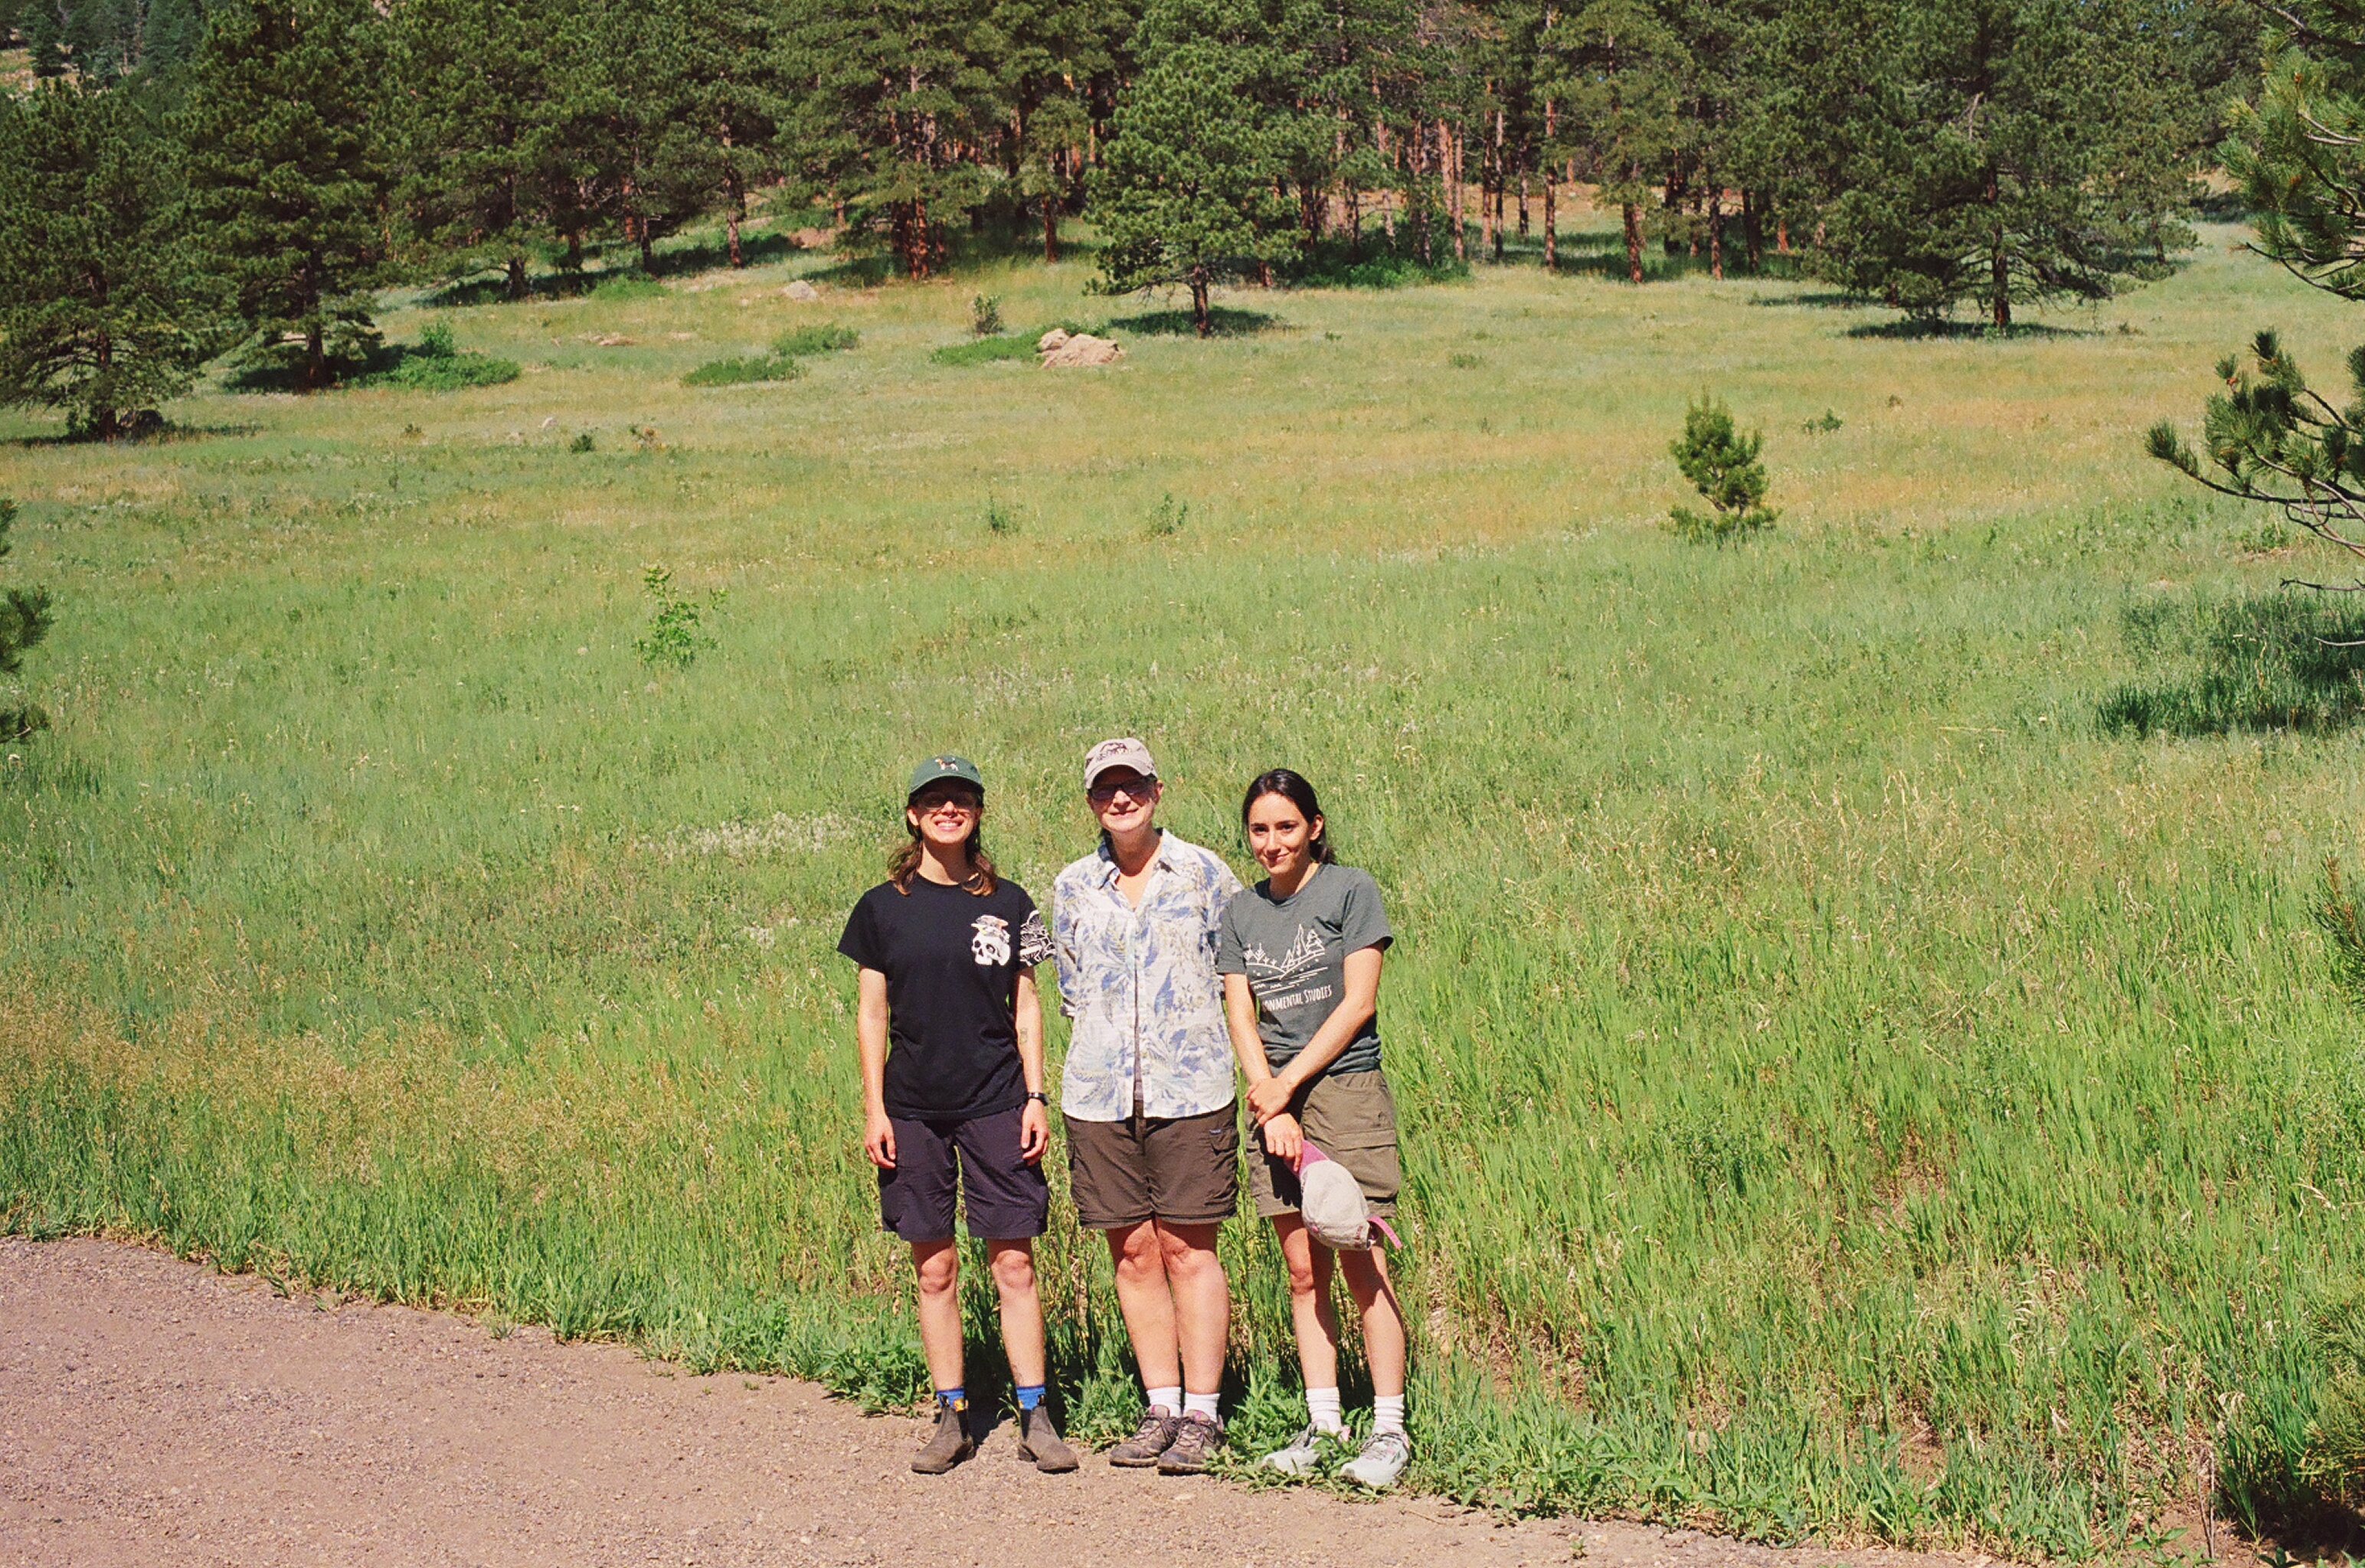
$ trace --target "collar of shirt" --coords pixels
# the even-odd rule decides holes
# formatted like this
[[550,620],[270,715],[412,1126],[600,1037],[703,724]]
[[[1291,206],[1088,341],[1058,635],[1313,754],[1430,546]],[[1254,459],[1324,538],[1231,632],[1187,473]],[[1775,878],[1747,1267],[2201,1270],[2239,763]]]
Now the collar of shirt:
[[[1120,873],[1110,845],[1104,841],[1097,847],[1099,885],[1105,890],[1113,890]],[[1169,848],[1172,841],[1171,834],[1160,829],[1158,849],[1151,858],[1152,868],[1171,873],[1179,868],[1175,860],[1170,857]]]

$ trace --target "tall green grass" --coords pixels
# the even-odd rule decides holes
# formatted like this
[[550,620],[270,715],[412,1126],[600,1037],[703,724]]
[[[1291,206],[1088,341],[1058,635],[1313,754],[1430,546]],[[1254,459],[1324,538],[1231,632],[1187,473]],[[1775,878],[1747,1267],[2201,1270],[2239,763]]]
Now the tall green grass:
[[[1440,288],[1292,296],[1285,334],[1128,342],[1128,376],[972,381],[932,369],[975,280],[847,304],[867,352],[816,357],[792,428],[763,397],[672,385],[757,309],[712,294],[473,310],[467,334],[532,362],[512,386],[356,408],[207,395],[174,412],[212,439],[127,449],[0,449],[0,487],[28,502],[17,562],[63,598],[34,687],[58,728],[0,759],[0,1215],[17,1231],[125,1233],[282,1277],[633,1339],[697,1365],[783,1368],[883,1405],[921,1391],[903,1257],[874,1226],[838,924],[880,868],[909,756],[956,745],[985,765],[996,858],[1036,894],[1092,840],[1072,768],[1091,740],[1131,731],[1160,752],[1176,829],[1234,855],[1239,782],[1282,762],[1318,781],[1343,855],[1378,875],[1396,926],[1381,1019],[1405,1123],[1418,1482],[1475,1502],[1702,1521],[1760,1538],[1866,1537],[2073,1556],[2148,1540],[2214,1473],[2221,1507],[2253,1529],[2323,1520],[2344,1493],[2342,1407],[2365,1198],[2365,1059],[2306,905],[2322,853],[2356,854],[2359,742],[2343,730],[2133,740],[2094,722],[2098,696],[2135,675],[2117,610],[2155,578],[2236,590],[2236,527],[2143,464],[2139,431],[2198,390],[2228,308],[2298,320],[2312,302],[2258,264],[2220,252],[2136,302],[2142,335],[1932,345],[1863,342],[1788,285],[1625,286],[1489,270]],[[1774,431],[1839,408],[1844,430],[1767,450],[1785,528],[1744,552],[1687,551],[1653,527],[1682,482],[1658,454],[1703,384]],[[1040,1257],[1067,1417],[1113,1431],[1134,1397],[1101,1248],[1074,1231],[1054,1157],[1056,1218]],[[1222,1242],[1237,1292],[1231,1382],[1240,1451],[1294,1424],[1286,1299],[1270,1236],[1244,1220]],[[653,678],[632,654],[647,562],[730,596],[695,666]],[[992,280],[1027,319],[1072,309],[1086,273],[1068,267]],[[1146,539],[1139,521],[1161,495],[1191,507],[1188,531]],[[972,1269],[968,1304],[991,1386],[990,1289]],[[563,437],[600,421],[636,435],[569,454]],[[1007,494],[1026,497],[1023,533],[978,521]],[[652,345],[623,355],[577,346],[628,327]],[[1448,349],[1485,338],[1486,374],[1448,368]]]

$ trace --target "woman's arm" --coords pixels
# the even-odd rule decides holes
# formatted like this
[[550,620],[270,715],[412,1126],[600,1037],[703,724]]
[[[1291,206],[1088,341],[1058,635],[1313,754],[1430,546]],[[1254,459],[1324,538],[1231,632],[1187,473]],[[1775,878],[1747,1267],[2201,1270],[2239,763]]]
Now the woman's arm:
[[1280,1072],[1259,1081],[1252,1075],[1248,1096],[1250,1111],[1261,1119],[1284,1110],[1301,1087],[1335,1061],[1360,1029],[1375,1015],[1377,991],[1384,960],[1381,947],[1369,946],[1348,955],[1344,960],[1344,994],[1305,1048]]
[[872,1163],[883,1169],[892,1169],[897,1161],[894,1136],[883,1103],[884,1070],[889,1049],[889,1013],[887,980],[883,972],[867,967],[859,969],[857,1028],[865,1110],[864,1148]]
[[1243,974],[1226,974],[1224,979],[1226,1020],[1235,1051],[1250,1088],[1250,1103],[1268,1153],[1281,1159],[1295,1159],[1303,1138],[1298,1122],[1285,1111],[1286,1096],[1280,1110],[1255,1111],[1257,1086],[1275,1081],[1256,1022],[1256,1008],[1250,984]]
[[[1022,965],[1016,971],[1014,1015],[1014,1034],[1026,1087],[1029,1094],[1045,1093],[1045,1068],[1040,1002],[1032,965]],[[1045,1102],[1028,1099],[1021,1111],[1021,1157],[1030,1163],[1039,1159],[1048,1146],[1048,1120]]]

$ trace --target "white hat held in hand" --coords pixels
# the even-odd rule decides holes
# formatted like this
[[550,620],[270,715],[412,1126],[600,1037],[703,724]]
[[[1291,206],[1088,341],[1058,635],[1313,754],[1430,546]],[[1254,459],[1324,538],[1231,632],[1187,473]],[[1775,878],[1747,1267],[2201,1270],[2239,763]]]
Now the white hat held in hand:
[[1299,1210],[1306,1227],[1318,1242],[1336,1250],[1369,1250],[1374,1247],[1373,1228],[1384,1234],[1390,1245],[1401,1250],[1402,1241],[1385,1220],[1372,1215],[1359,1183],[1349,1170],[1309,1141],[1304,1141],[1297,1163],[1300,1190]]

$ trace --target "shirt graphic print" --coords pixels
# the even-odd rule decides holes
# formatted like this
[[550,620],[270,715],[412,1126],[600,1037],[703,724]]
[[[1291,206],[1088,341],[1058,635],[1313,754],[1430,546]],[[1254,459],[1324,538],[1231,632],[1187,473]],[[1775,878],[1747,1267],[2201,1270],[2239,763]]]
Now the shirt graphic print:
[[1221,1110],[1234,1100],[1234,1069],[1215,959],[1221,913],[1242,885],[1221,857],[1165,831],[1157,846],[1152,874],[1137,907],[1116,889],[1118,868],[1105,846],[1067,866],[1054,881],[1052,929],[1063,1009],[1073,1020],[1062,1081],[1061,1111],[1082,1122],[1118,1122],[1133,1114],[1137,1082],[1146,1116],[1175,1119]]
[[[1394,941],[1376,885],[1361,868],[1331,865],[1317,868],[1289,899],[1274,899],[1268,880],[1240,892],[1226,906],[1216,964],[1221,973],[1245,975],[1258,1006],[1259,1028],[1270,1066],[1277,1072],[1311,1041],[1343,997],[1345,958],[1366,947],[1386,947]],[[1362,1025],[1326,1072],[1371,1071],[1382,1066],[1376,1016]]]

